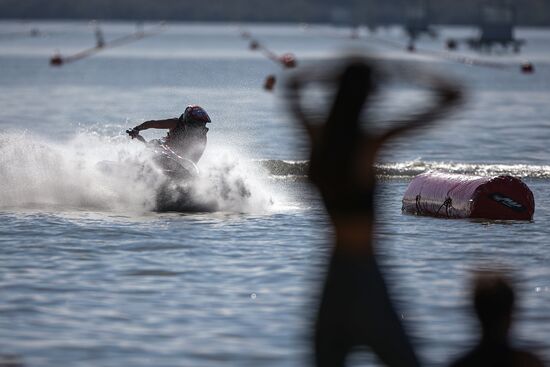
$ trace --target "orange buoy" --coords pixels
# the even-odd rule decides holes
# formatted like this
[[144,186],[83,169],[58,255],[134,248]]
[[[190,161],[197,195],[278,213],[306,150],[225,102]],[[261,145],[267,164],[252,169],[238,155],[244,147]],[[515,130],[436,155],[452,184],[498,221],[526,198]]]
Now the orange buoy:
[[296,66],[296,60],[295,56],[291,53],[284,53],[279,59],[282,64],[285,68],[292,68]]
[[532,63],[530,62],[523,62],[521,65],[521,71],[524,73],[533,73],[534,71],[534,67]]
[[275,85],[276,81],[276,77],[273,75],[268,75],[265,80],[264,85],[264,89],[268,91],[272,91]]
[[61,66],[63,63],[63,59],[60,54],[55,54],[50,60],[50,65],[55,66]]
[[439,217],[454,218],[477,218],[507,220],[532,220],[535,206],[534,197],[530,189],[519,178],[508,176],[487,177],[437,173],[424,173],[413,178],[404,195],[402,210],[407,213]]

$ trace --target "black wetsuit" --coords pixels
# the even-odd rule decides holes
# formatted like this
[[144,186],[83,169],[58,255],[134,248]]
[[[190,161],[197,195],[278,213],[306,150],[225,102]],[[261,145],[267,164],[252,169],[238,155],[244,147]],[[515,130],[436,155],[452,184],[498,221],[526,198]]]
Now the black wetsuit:
[[201,157],[206,147],[207,141],[207,133],[209,129],[205,125],[205,123],[189,122],[184,121],[181,116],[176,127],[171,130],[165,140],[166,145],[179,155],[192,161],[196,164]]

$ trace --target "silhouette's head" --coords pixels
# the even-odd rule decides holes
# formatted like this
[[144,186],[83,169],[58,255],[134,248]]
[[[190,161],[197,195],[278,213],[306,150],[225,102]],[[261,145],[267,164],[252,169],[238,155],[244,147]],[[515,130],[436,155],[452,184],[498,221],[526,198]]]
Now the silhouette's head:
[[515,301],[514,291],[509,280],[503,274],[495,273],[484,273],[476,275],[473,294],[475,311],[480,322],[485,337],[492,338],[505,338],[509,330]]
[[373,93],[375,89],[375,84],[373,78],[373,68],[363,60],[359,58],[352,58],[346,62],[339,80],[338,90],[335,101],[335,106],[345,106],[345,108],[338,108],[338,111],[344,111],[346,116],[338,116],[344,120],[357,120],[364,104],[369,95]]

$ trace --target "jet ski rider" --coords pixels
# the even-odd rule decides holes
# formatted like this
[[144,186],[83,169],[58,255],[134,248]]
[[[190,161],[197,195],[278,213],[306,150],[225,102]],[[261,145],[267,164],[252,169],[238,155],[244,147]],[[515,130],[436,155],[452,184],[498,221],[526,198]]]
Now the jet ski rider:
[[153,120],[147,121],[126,132],[132,137],[147,143],[144,138],[139,135],[139,131],[151,128],[160,129],[169,129],[168,134],[163,140],[156,139],[149,142],[164,145],[166,146],[182,157],[190,160],[196,164],[201,157],[206,147],[208,129],[206,124],[211,122],[210,118],[205,110],[201,107],[197,105],[188,105],[181,117],[161,120]]

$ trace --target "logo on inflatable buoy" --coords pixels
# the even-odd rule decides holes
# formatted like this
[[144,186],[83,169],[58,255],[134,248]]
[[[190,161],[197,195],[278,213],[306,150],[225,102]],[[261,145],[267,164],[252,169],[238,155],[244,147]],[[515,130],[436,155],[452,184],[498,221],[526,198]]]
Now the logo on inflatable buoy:
[[503,205],[515,211],[521,212],[526,210],[526,208],[521,204],[517,202],[511,198],[506,196],[499,193],[494,193],[490,195],[490,198]]

